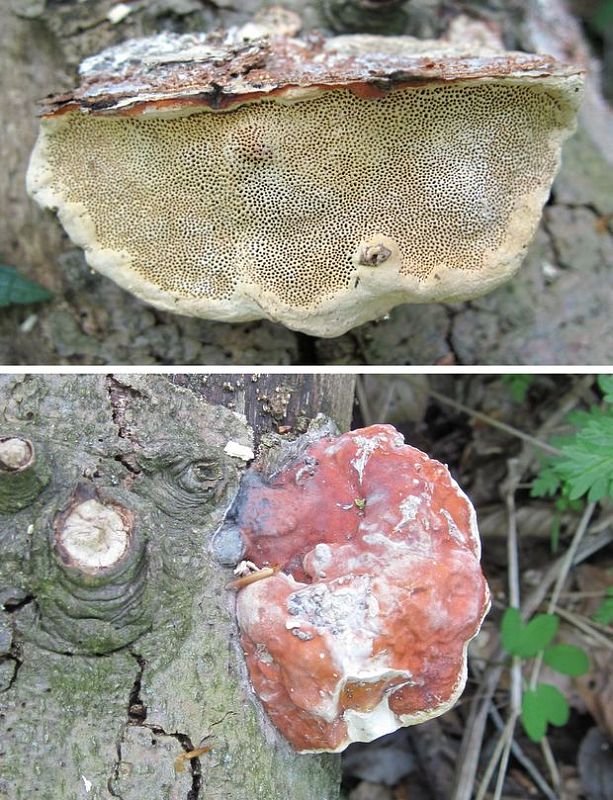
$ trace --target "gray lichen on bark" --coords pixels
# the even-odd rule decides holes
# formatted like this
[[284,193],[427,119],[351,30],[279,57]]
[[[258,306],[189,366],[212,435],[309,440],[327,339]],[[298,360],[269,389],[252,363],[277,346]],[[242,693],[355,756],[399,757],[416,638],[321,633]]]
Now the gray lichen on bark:
[[[0,661],[8,678],[0,686],[2,761],[0,798],[30,799],[38,789],[45,797],[144,800],[190,798],[333,800],[338,794],[338,760],[334,757],[306,757],[295,754],[270,726],[265,727],[248,688],[237,643],[231,595],[223,589],[232,572],[211,558],[210,542],[234,496],[246,462],[223,453],[228,440],[250,448],[253,433],[238,413],[206,402],[160,377],[4,377],[0,379],[0,434],[20,434],[34,441],[50,466],[50,482],[29,506],[18,512],[0,514],[0,597],[3,601]],[[68,517],[66,511],[82,501],[84,484],[104,507],[129,509],[144,548],[136,547],[138,570],[130,572],[131,552],[121,553],[117,562],[86,574],[57,547],[57,531]],[[175,758],[204,741],[213,749],[185,763],[185,771],[175,771]]]

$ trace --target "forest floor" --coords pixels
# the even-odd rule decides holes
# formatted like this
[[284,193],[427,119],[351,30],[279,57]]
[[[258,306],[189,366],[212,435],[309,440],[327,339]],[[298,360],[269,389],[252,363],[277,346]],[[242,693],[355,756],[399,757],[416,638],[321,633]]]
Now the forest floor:
[[[477,798],[557,798],[561,800],[609,800],[613,795],[613,629],[607,615],[613,618],[613,597],[604,603],[607,591],[613,595],[613,510],[610,500],[565,502],[559,497],[533,497],[530,490],[550,447],[555,447],[562,435],[577,441],[575,427],[611,411],[595,378],[587,375],[482,376],[366,376],[358,379],[355,426],[390,421],[405,434],[406,440],[446,464],[476,506],[483,545],[482,563],[492,591],[492,608],[479,635],[471,645],[467,688],[459,703],[442,717],[400,731],[368,745],[353,745],[344,756],[344,796],[350,800],[473,800]],[[589,671],[577,678],[562,675],[533,657],[514,662],[501,648],[500,626],[503,613],[515,593],[525,616],[551,611],[561,620],[554,642],[580,647],[589,657]],[[510,723],[514,706],[513,684],[521,676],[524,687],[531,681],[554,685],[566,698],[570,712],[567,724],[549,727],[546,738],[537,744],[526,735],[520,718]],[[506,769],[500,770],[500,756],[509,760]],[[600,470],[611,468],[610,457]],[[491,771],[489,786],[483,779]]]

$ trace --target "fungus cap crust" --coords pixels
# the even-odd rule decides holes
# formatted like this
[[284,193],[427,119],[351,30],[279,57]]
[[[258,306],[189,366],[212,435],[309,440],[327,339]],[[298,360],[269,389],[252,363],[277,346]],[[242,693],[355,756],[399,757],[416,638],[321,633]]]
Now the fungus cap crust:
[[[253,99],[246,92],[231,109],[216,111],[207,105],[179,107],[186,97],[170,99],[161,112],[149,98],[135,116],[117,116],[117,108],[90,109],[88,94],[44,119],[28,173],[28,189],[42,205],[57,209],[68,234],[85,249],[89,264],[147,302],[170,311],[235,322],[265,317],[314,335],[335,336],[404,302],[456,301],[487,293],[518,270],[558,164],[560,144],[572,129],[580,82],[578,73],[561,69],[555,74],[507,74],[450,80],[392,81],[375,98],[359,96],[354,87],[282,86],[279,95]],[[367,259],[364,252],[384,254]]]
[[312,444],[301,458],[270,479],[251,478],[240,492],[238,520],[248,557],[263,565],[275,561],[282,571],[238,591],[237,614],[252,684],[271,718],[297,751],[342,751],[351,741],[368,741],[402,726],[413,725],[443,713],[455,703],[466,683],[466,649],[489,607],[489,593],[479,566],[479,541],[474,510],[444,466],[408,445],[391,426],[379,425]]

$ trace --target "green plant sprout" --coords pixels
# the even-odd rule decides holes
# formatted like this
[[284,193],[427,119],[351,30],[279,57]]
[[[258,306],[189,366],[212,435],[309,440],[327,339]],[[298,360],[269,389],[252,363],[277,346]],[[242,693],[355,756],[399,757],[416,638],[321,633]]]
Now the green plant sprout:
[[574,434],[552,440],[552,444],[560,450],[561,456],[548,456],[543,459],[542,466],[531,487],[531,497],[551,497],[558,495],[553,503],[556,511],[552,525],[552,552],[557,551],[561,515],[567,511],[580,511],[586,495],[588,502],[595,502],[607,497],[613,497],[613,375],[599,375],[597,381],[603,396],[603,406],[592,406],[588,411],[575,411],[567,418],[576,428]]
[[610,625],[613,620],[613,586],[611,586],[606,588],[604,597],[599,606],[592,615],[593,620],[603,625]]
[[507,387],[514,402],[521,404],[525,402],[528,392],[534,381],[534,375],[530,374],[515,374],[506,374],[501,376],[502,383]]
[[595,9],[591,14],[590,21],[595,30],[602,35],[613,22],[613,4],[612,0],[602,0],[597,5]]
[[53,297],[52,293],[37,284],[22,277],[14,268],[0,264],[0,308],[7,307],[17,304],[26,304],[45,301]]
[[[582,648],[568,644],[551,644],[558,631],[560,620],[556,614],[537,614],[529,622],[524,623],[517,608],[510,607],[505,610],[501,624],[501,639],[504,650],[510,654],[524,660],[541,656],[544,662],[555,671],[574,677],[585,674],[589,669],[589,658]],[[569,719],[569,707],[565,697],[556,686],[545,683],[538,683],[525,689],[522,694],[521,719],[524,730],[530,739],[535,742],[540,742],[546,734],[548,725],[563,726]]]
[[561,452],[560,456],[547,457],[539,474],[532,486],[531,494],[535,497],[551,496],[559,492],[571,502],[587,495],[588,502],[595,502],[607,497],[613,497],[613,375],[602,375],[597,378],[599,387],[603,394],[603,406],[593,406],[587,411],[577,411],[569,415],[568,420],[577,428],[573,435],[551,441]]

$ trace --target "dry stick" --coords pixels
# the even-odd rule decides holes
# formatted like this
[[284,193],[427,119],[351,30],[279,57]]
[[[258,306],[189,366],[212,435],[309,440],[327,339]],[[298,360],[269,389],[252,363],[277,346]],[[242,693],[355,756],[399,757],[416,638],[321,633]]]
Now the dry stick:
[[550,746],[549,741],[545,735],[540,743],[541,750],[546,764],[549,770],[554,788],[557,793],[561,795],[563,790],[561,774],[560,773],[554,756]]
[[[522,617],[527,620],[534,614],[543,602],[551,586],[557,578],[564,559],[564,555],[552,563],[545,573],[539,585],[535,587],[527,598],[522,611]],[[613,541],[613,528],[601,532],[596,536],[590,536],[589,540],[582,541],[573,560],[573,566],[577,565],[604,548]]]
[[512,714],[504,724],[502,733],[498,740],[486,767],[483,778],[476,795],[475,800],[483,800],[497,764],[501,760],[506,741],[513,738],[513,729],[515,725],[515,720]]
[[564,399],[556,410],[551,413],[539,428],[538,433],[539,437],[549,432],[572,411],[584,394],[590,390],[594,382],[594,375],[585,375],[572,386],[569,391],[565,394]]
[[[558,800],[557,796],[544,778],[535,764],[527,755],[515,739],[512,740],[512,752],[514,757],[529,775],[533,782],[540,790],[545,795],[548,800]],[[491,705],[489,711],[490,716],[494,724],[499,731],[503,731],[505,724],[500,714],[494,705]]]
[[[455,784],[451,800],[470,800],[473,796],[473,786],[490,704],[504,668],[500,662],[503,657],[502,649],[499,645],[490,655],[491,665],[483,672],[481,692],[472,699],[458,760],[459,768],[455,777]],[[532,617],[544,600],[551,586],[555,582],[565,557],[561,557],[551,564],[540,582],[525,599],[522,610],[524,620]],[[602,532],[588,541],[584,540],[577,550],[573,565],[580,563],[613,542],[613,529]]]
[[[587,617],[564,610],[558,606],[556,613],[589,636],[598,645],[604,647],[613,651],[613,642],[611,638],[601,633],[598,627],[604,628],[605,632],[611,631],[604,626],[600,626],[596,627],[598,623],[592,623]],[[600,597],[603,593],[595,593]]]
[[563,454],[560,450],[545,442],[512,426],[497,420],[481,412],[475,410],[455,400],[444,395],[429,387],[427,390],[429,394],[440,402],[450,406],[493,427],[497,428],[534,446],[553,455],[558,456]]
[[605,516],[600,517],[598,521],[594,523],[590,526],[590,530],[592,534],[597,533],[607,528],[613,524],[613,513]]
[[[508,518],[508,536],[507,547],[508,557],[509,605],[519,609],[521,605],[520,600],[520,588],[517,525],[515,499],[515,494],[523,473],[519,459],[514,458],[507,461],[508,467],[508,478],[505,496]],[[521,711],[522,688],[522,681],[521,662],[517,656],[513,656],[511,666],[510,705],[508,724],[494,795],[494,800],[500,800],[501,797],[517,720]]]
[[384,402],[381,409],[380,416],[380,422],[386,422],[388,414],[390,410],[392,401],[396,392],[396,381],[392,380],[388,388]]
[[[473,796],[473,789],[489,707],[503,671],[503,664],[495,664],[485,669],[481,679],[481,692],[472,699],[466,724],[465,731],[457,761],[459,768],[456,772],[451,800],[470,800]],[[491,655],[492,661],[499,661],[502,655],[500,647]]]
[[563,559],[562,565],[548,605],[548,613],[554,613],[559,597],[574,561],[575,555],[582,540],[589,526],[590,521],[596,507],[596,502],[591,502],[586,507],[570,545]]
[[[520,591],[518,545],[515,494],[522,477],[522,470],[518,458],[512,458],[507,461],[507,478],[505,490],[505,504],[507,509],[508,523],[507,549],[508,563],[509,606],[520,609]],[[522,686],[521,663],[519,657],[513,656],[511,666],[510,708],[506,724],[495,751],[499,751],[500,762],[494,796],[494,800],[499,800],[502,794],[503,786],[514,736],[515,727],[521,706]],[[480,800],[485,795],[491,776],[487,771],[481,783],[477,797]]]
[[[551,614],[555,613],[557,602],[574,560],[578,548],[588,527],[596,506],[596,502],[591,502],[586,506],[578,526],[568,549],[563,557],[558,574],[547,609],[547,613]],[[536,658],[534,662],[530,680],[530,688],[534,690],[536,686],[542,663],[542,652]]]
[[[547,613],[551,614],[555,613],[558,599],[568,575],[578,548],[589,525],[590,520],[596,507],[596,503],[592,502],[587,505],[568,549],[562,559],[561,565],[547,609]],[[561,788],[561,777],[547,738],[545,736],[541,742],[542,752],[549,769],[554,787],[559,792]],[[544,653],[540,652],[535,659],[530,680],[530,687],[533,691],[537,685]]]
[[[520,595],[519,550],[517,530],[517,521],[515,499],[515,494],[522,477],[522,470],[518,458],[512,458],[507,461],[507,468],[508,476],[505,497],[505,503],[507,508],[508,524],[507,550],[508,562],[509,605],[517,609],[521,607]],[[510,696],[511,714],[517,716],[521,707],[522,683],[521,663],[518,657],[513,657],[511,671],[511,687]]]
[[[484,673],[481,697],[474,697],[471,705],[458,761],[460,767],[456,774],[452,800],[470,800],[490,703],[502,673],[502,666],[494,663]],[[440,402],[451,406],[469,415],[554,455],[561,455],[560,451],[537,438],[470,408],[428,387],[426,391]],[[541,434],[550,429],[572,409],[580,399],[580,395],[592,385],[594,379],[590,376],[586,376],[576,384],[560,406],[540,428]],[[527,599],[523,611],[524,619],[531,617],[542,602],[561,565],[561,561],[556,561],[547,572],[540,584]],[[592,542],[579,561],[601,548],[613,538],[610,532],[605,531],[605,535],[599,542]],[[492,655],[492,661],[497,662],[502,656],[502,651],[499,646]],[[425,389],[413,384],[416,391]]]

